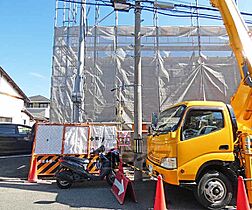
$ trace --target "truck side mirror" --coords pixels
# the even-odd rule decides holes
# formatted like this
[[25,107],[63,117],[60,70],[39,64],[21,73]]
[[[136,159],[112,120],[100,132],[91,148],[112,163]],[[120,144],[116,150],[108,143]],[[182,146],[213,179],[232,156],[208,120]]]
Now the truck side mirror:
[[157,113],[152,113],[151,124],[151,126],[154,130],[157,126],[158,122],[158,117]]

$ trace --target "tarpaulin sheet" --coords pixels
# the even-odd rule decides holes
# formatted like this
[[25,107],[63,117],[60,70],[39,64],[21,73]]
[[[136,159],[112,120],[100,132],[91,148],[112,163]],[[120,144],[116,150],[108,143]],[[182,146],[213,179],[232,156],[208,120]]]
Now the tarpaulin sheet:
[[65,128],[64,147],[64,154],[87,154],[88,142],[88,127],[74,126],[66,126]]
[[[231,97],[235,91],[240,79],[239,72],[235,58],[229,46],[229,41],[224,27],[205,26],[200,27],[201,45],[199,51],[197,27],[159,26],[161,27],[141,27],[142,40],[141,56],[142,62],[142,87],[143,121],[150,121],[151,113],[162,110],[175,103],[187,100],[217,100],[229,103]],[[83,71],[83,102],[81,108],[81,121],[105,122],[118,120],[122,122],[133,122],[134,78],[134,26],[124,26],[114,27],[98,26],[89,28],[86,39],[86,65]],[[53,62],[52,85],[50,117],[51,122],[72,122],[71,114],[73,109],[71,98],[75,76],[77,71],[78,39],[79,34],[78,27],[55,27]]]
[[92,151],[103,145],[105,146],[105,150],[108,151],[113,148],[116,148],[117,146],[117,130],[116,126],[91,126],[91,134],[90,141],[91,139],[90,146],[90,150]]

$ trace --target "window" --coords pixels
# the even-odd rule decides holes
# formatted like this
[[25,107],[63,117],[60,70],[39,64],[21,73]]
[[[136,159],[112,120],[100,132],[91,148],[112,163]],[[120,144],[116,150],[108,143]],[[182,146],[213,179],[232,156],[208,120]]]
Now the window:
[[18,129],[19,134],[26,134],[30,132],[31,130],[31,128],[23,126],[20,126],[19,124]]
[[222,111],[218,110],[190,110],[187,114],[182,130],[182,140],[184,140],[203,135],[219,130],[224,127],[224,123]]
[[40,107],[39,103],[34,103],[33,106],[33,108],[40,108]]
[[7,135],[11,135],[16,134],[16,129],[15,125],[0,125],[0,134],[3,135],[1,134]]
[[175,131],[177,128],[181,118],[183,115],[185,108],[185,106],[177,106],[164,111],[160,113],[160,115],[158,121],[157,130],[161,132],[164,132]]
[[49,103],[41,103],[36,102],[28,104],[28,108],[47,108],[49,105]]
[[10,122],[11,123],[12,122],[12,118],[4,117],[0,117],[0,122]]
[[48,106],[48,104],[46,103],[40,103],[39,106],[41,108],[47,108]]

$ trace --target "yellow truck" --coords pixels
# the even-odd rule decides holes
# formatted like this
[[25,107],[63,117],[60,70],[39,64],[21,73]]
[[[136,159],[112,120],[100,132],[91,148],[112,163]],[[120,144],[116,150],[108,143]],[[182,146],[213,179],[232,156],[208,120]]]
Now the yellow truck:
[[196,199],[205,207],[209,209],[220,209],[230,204],[232,198],[235,198],[237,187],[237,176],[243,176],[245,181],[250,204],[252,204],[252,150],[251,146],[252,132],[252,42],[251,35],[233,0],[211,0],[212,5],[219,9],[230,40],[230,45],[236,57],[240,72],[241,77],[241,81],[237,90],[231,99],[231,105],[225,104],[221,102],[211,101],[186,101],[175,105],[161,112],[157,118],[157,114],[152,116],[152,128],[148,135],[147,144],[147,155],[146,164],[152,174],[161,174],[164,181],[170,184],[181,186],[191,186],[194,191]]

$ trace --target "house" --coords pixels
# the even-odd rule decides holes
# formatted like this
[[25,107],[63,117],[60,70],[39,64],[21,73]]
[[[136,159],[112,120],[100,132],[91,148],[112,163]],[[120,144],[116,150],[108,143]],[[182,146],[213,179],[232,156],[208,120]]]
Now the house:
[[33,118],[25,109],[25,104],[29,103],[29,99],[19,87],[8,74],[4,70],[1,66],[0,68],[0,123],[3,122],[14,123],[28,125],[32,125],[33,123]]
[[49,119],[50,104],[50,100],[47,98],[43,96],[39,95],[37,95],[29,97],[29,101],[27,104],[26,108],[28,112],[32,114],[32,115],[36,121],[48,121]]

